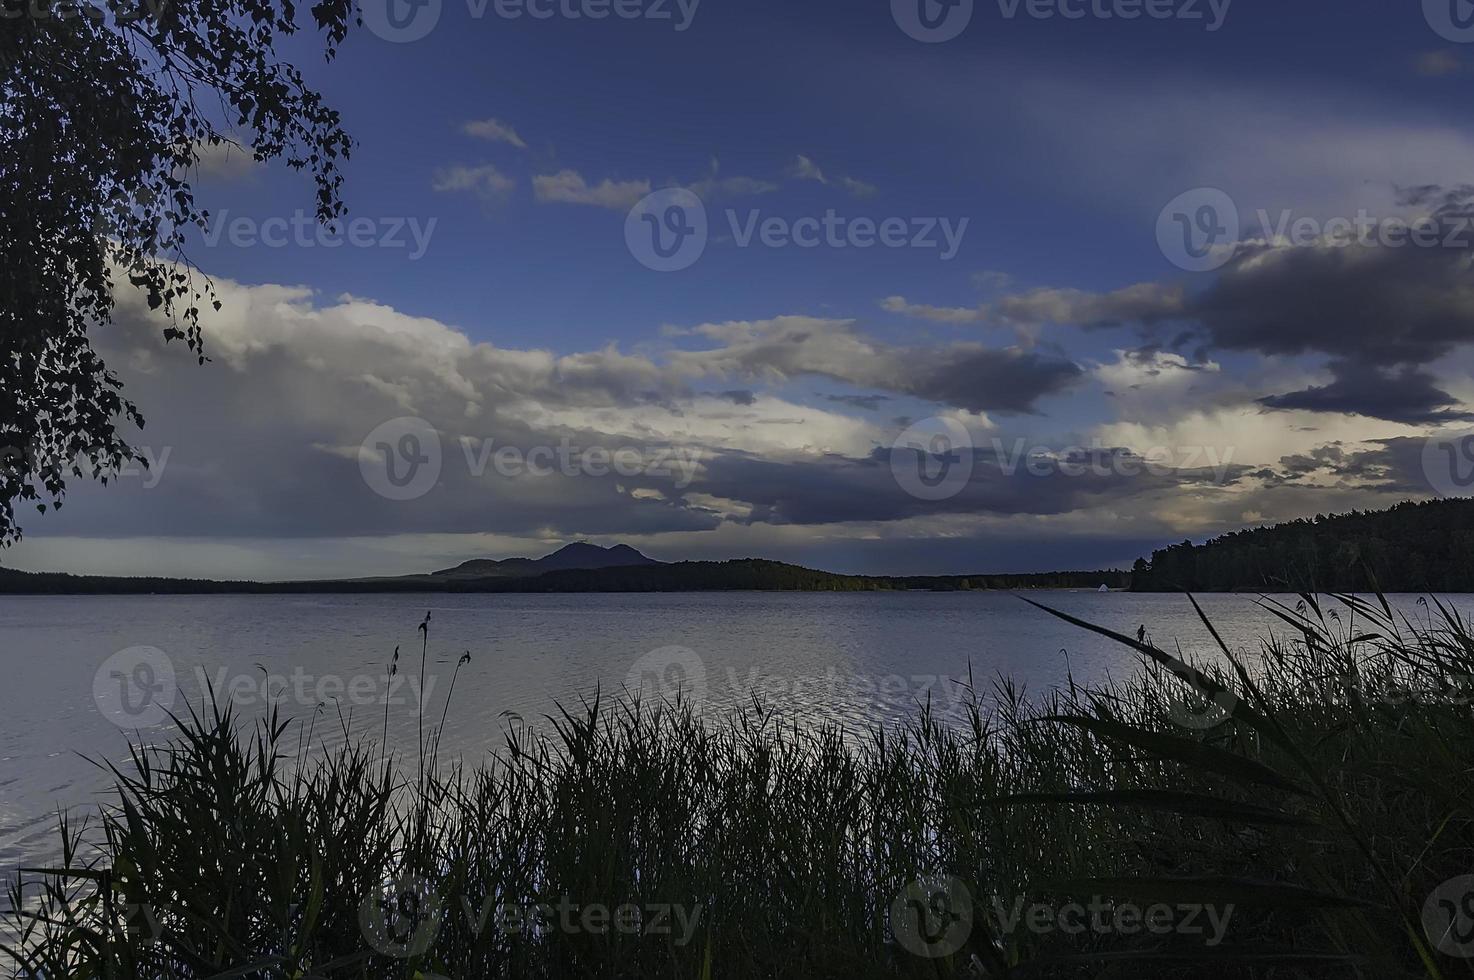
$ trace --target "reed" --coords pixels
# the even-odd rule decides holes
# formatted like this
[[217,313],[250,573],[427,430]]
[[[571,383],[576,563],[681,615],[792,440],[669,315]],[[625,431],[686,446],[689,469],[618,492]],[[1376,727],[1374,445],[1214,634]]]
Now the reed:
[[[225,706],[192,708],[174,745],[133,748],[131,764],[114,769],[118,795],[92,825],[61,824],[60,862],[10,883],[13,973],[33,977],[662,977],[816,977],[1397,978],[1474,976],[1474,960],[1450,955],[1424,927],[1424,904],[1443,882],[1474,871],[1474,716],[1462,680],[1474,675],[1474,635],[1455,612],[1434,602],[1403,618],[1378,599],[1303,596],[1296,606],[1273,604],[1286,628],[1252,655],[1232,651],[1196,667],[1144,640],[1101,631],[1141,653],[1144,669],[1132,679],[1097,689],[1073,684],[1034,701],[1004,677],[975,692],[962,723],[944,723],[923,703],[908,724],[863,732],[795,726],[755,705],[728,718],[701,718],[687,704],[594,696],[537,726],[509,726],[503,750],[475,769],[438,758],[439,734],[421,735],[413,772],[368,738],[308,757],[283,750],[292,724],[274,715],[247,727]],[[1010,909],[1090,904],[1232,910],[1220,943],[1190,931],[1068,931],[1007,922]]]

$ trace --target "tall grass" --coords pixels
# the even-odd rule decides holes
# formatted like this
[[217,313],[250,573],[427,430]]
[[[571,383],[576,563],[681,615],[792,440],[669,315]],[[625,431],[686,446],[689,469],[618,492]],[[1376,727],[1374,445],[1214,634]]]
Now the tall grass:
[[[1304,597],[1297,606],[1275,606],[1287,628],[1247,664],[1229,652],[1201,672],[1148,642],[1108,634],[1140,651],[1146,668],[1131,680],[1093,690],[1070,685],[1034,702],[1004,678],[974,696],[962,725],[941,723],[923,703],[907,725],[863,732],[779,722],[758,705],[725,719],[700,718],[685,703],[649,703],[634,691],[560,711],[545,728],[512,727],[499,754],[474,770],[438,759],[438,733],[422,734],[412,767],[359,740],[320,756],[290,750],[290,725],[275,716],[245,727],[226,706],[191,710],[174,745],[133,749],[131,764],[115,770],[119,795],[93,826],[62,826],[60,863],[11,883],[14,973],[33,977],[816,977],[1397,978],[1474,976],[1474,962],[1443,953],[1422,927],[1424,901],[1441,882],[1474,871],[1474,711],[1457,694],[1474,671],[1474,636],[1454,612],[1435,604],[1417,621],[1398,616],[1382,602]],[[1099,895],[1116,902],[1231,906],[1233,922],[1222,944],[1208,945],[1201,935],[1005,929],[995,913],[1020,899],[1054,906]],[[919,955],[898,924],[914,881],[953,877],[972,899],[971,925]],[[388,881],[418,880],[417,922],[439,923],[432,942],[386,945],[369,910]],[[556,919],[505,929],[496,909],[537,905],[638,910],[637,929],[569,927]],[[1183,728],[1184,697],[1215,700],[1221,716]],[[665,906],[682,915],[666,933],[653,920]]]

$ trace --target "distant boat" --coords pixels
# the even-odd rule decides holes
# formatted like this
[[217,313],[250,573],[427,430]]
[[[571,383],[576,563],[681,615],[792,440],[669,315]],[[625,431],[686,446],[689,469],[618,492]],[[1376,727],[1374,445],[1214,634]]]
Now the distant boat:
[[1105,584],[1101,584],[1098,589],[1098,592],[1105,593],[1110,591],[1109,587]]

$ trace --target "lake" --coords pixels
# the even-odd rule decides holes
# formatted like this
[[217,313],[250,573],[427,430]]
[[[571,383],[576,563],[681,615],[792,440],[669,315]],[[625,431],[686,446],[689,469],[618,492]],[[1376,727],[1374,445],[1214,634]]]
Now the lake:
[[[56,808],[87,804],[111,783],[90,760],[124,760],[129,735],[158,742],[171,734],[164,707],[180,710],[209,686],[226,694],[243,716],[256,717],[271,703],[311,724],[320,745],[342,741],[344,723],[354,735],[379,735],[389,697],[389,741],[413,755],[419,689],[425,692],[425,726],[437,725],[453,683],[443,751],[473,762],[500,748],[505,727],[520,718],[537,725],[555,705],[633,687],[670,695],[679,689],[715,718],[758,697],[769,709],[809,724],[832,721],[858,726],[901,718],[927,698],[943,713],[953,711],[969,670],[980,688],[1001,674],[1012,676],[1037,693],[1064,683],[1069,669],[1084,682],[1124,676],[1140,667],[1134,652],[1031,608],[1012,593],[714,593],[599,595],[471,595],[0,597],[0,867],[7,871],[54,854]],[[1038,592],[1030,597],[1128,634],[1144,624],[1161,647],[1211,657],[1214,643],[1183,596],[1082,592]],[[1200,599],[1231,647],[1251,652],[1278,621],[1247,595],[1209,595]],[[425,682],[420,686],[420,621],[431,612]],[[1414,618],[1426,615],[1410,595],[1392,601]],[[398,673],[386,676],[395,645],[401,648]],[[1474,614],[1474,596],[1460,596],[1454,605]]]

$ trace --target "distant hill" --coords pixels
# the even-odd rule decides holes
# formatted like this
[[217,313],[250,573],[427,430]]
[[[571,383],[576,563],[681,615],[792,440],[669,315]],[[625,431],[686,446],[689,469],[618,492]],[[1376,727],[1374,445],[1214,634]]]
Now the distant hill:
[[606,548],[578,541],[541,558],[477,559],[429,574],[350,580],[322,580],[275,583],[68,575],[0,570],[0,594],[119,594],[445,592],[663,592],[736,590],[803,591],[995,590],[1128,588],[1134,591],[1301,591],[1474,592],[1474,498],[1402,503],[1388,510],[1323,516],[1229,533],[1197,546],[1188,541],[1155,551],[1149,559],[1139,559],[1132,570],[950,576],[866,576],[838,574],[764,559],[744,559],[721,562],[660,562],[624,544]]
[[[841,575],[768,560],[744,559],[721,562],[658,562],[627,549],[644,561],[596,568],[563,568],[534,574],[500,573],[480,576],[462,573],[465,565],[440,573],[389,578],[268,583],[254,582],[89,576],[22,572],[0,569],[0,594],[202,594],[225,593],[282,594],[315,593],[512,593],[751,591],[858,591],[1028,589],[1126,587],[1130,574],[1121,570],[1038,574],[923,577],[894,577]],[[614,560],[628,560],[630,556],[621,551]]]
[[658,565],[662,563],[627,545],[621,544],[606,548],[587,542],[575,542],[541,558],[533,559],[519,557],[504,560],[474,559],[452,568],[430,573],[438,577],[465,579],[536,576],[548,571]]
[[1149,560],[1137,560],[1130,579],[1133,591],[1177,591],[1474,592],[1474,498],[1401,503],[1388,510],[1326,515],[1229,533],[1200,545],[1185,542],[1154,552]]

